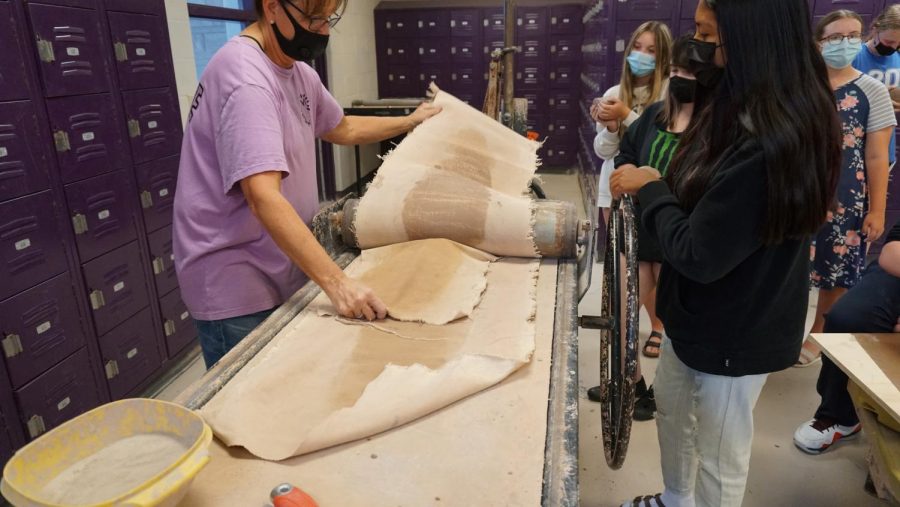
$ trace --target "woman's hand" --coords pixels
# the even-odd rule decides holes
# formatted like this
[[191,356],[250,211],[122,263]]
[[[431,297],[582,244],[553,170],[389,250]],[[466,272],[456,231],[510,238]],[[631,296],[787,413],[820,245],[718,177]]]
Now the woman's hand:
[[342,317],[360,319],[364,318],[369,321],[384,319],[387,315],[387,308],[369,287],[344,275],[340,279],[328,284],[323,288],[337,311]]
[[866,242],[873,243],[881,237],[884,231],[885,225],[885,216],[884,212],[870,212],[865,217],[861,231],[866,237]]
[[661,175],[657,170],[647,166],[638,168],[633,165],[626,165],[618,168],[613,172],[610,178],[610,187],[613,197],[617,198],[625,194],[635,194],[641,188],[648,183],[661,179]]
[[614,120],[618,122],[624,121],[632,111],[618,98],[605,98],[600,105],[600,119],[605,122]]
[[590,111],[591,116],[594,121],[604,127],[610,132],[614,133],[618,131],[619,127],[619,121],[615,119],[609,120],[605,118],[609,117],[603,111],[603,101],[607,99],[598,98],[593,101]]
[[441,112],[442,108],[430,102],[422,102],[415,111],[408,116],[411,123],[410,129],[414,128],[433,116]]

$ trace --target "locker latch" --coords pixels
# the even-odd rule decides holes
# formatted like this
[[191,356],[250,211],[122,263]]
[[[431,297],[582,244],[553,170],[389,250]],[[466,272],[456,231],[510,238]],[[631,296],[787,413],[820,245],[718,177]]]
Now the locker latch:
[[153,199],[152,194],[148,191],[142,191],[140,195],[141,203],[143,208],[145,209],[149,208],[153,206]]
[[153,270],[155,275],[159,275],[165,271],[165,265],[163,257],[155,257],[152,262]]
[[82,234],[88,231],[88,223],[85,215],[81,214],[77,214],[72,217],[72,220],[75,234],[78,235]]
[[116,42],[114,45],[114,49],[116,60],[120,62],[128,60],[127,47],[124,43]]
[[64,152],[69,151],[71,147],[68,134],[64,131],[57,131],[53,134],[56,150],[59,152]]
[[128,126],[129,136],[133,138],[140,136],[141,132],[140,124],[138,120],[130,119],[128,121]]
[[42,417],[38,415],[34,415],[28,420],[27,425],[28,431],[31,438],[35,438],[39,436],[45,432],[46,428],[44,421]]
[[176,333],[176,325],[174,321],[170,320],[166,320],[164,324],[164,332],[166,337],[173,335]]
[[94,310],[98,310],[104,306],[105,306],[105,298],[101,290],[95,290],[90,293],[90,297],[91,305]]
[[2,341],[2,347],[7,358],[12,358],[24,351],[20,336],[16,334],[8,334]]
[[42,61],[47,63],[55,61],[55,56],[53,47],[52,42],[38,38],[37,41],[37,47],[39,56]]
[[106,363],[105,368],[107,379],[112,379],[119,375],[120,372],[117,361],[111,360]]

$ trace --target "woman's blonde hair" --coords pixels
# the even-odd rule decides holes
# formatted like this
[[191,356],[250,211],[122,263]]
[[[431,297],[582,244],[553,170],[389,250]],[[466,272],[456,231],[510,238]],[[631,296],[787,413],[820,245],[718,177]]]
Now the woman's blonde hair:
[[[666,24],[658,21],[649,21],[640,25],[633,33],[623,56],[623,69],[620,84],[619,99],[631,110],[637,105],[646,106],[662,99],[661,95],[664,82],[669,77],[670,67],[672,39],[670,31]],[[651,32],[655,37],[656,65],[650,85],[650,95],[646,104],[634,104],[634,98],[635,78],[629,69],[627,58],[633,49],[637,39],[647,32]]]
[[877,32],[887,30],[900,30],[900,4],[894,4],[885,8],[879,16],[872,22],[869,38],[872,39]]
[[859,14],[850,10],[841,9],[829,13],[819,20],[815,28],[815,42],[818,44],[821,40],[827,26],[836,21],[843,19],[853,19],[859,22],[861,29],[864,29],[864,22]]

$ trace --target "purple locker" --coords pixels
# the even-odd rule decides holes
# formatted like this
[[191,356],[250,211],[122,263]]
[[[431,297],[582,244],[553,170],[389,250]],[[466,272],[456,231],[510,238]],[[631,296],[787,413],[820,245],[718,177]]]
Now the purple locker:
[[549,87],[553,89],[574,89],[579,79],[580,68],[575,64],[561,64],[552,69],[549,75]]
[[164,0],[105,0],[105,4],[108,11],[117,11],[138,13],[164,15],[165,11]]
[[495,50],[499,49],[503,49],[505,45],[502,39],[498,40],[486,40],[484,43],[483,60],[485,64],[486,69],[491,60],[491,53]]
[[451,60],[454,65],[480,65],[483,60],[483,48],[481,37],[473,38],[455,38],[451,39],[451,44],[450,48]]
[[575,157],[578,150],[573,147],[569,146],[562,146],[560,147],[555,147],[545,148],[542,158],[543,165],[551,167],[555,167],[570,166],[575,164]]
[[142,262],[137,242],[133,242],[83,265],[84,278],[87,288],[95,326],[98,335],[103,335],[147,305],[149,301]]
[[474,68],[461,68],[454,69],[454,70],[451,74],[451,79],[454,89],[473,91],[484,88],[483,74]]
[[116,171],[67,185],[65,189],[67,202],[80,259],[85,262],[124,244],[136,238],[135,218],[132,205],[133,195],[124,171]]
[[172,227],[168,226],[148,235],[149,248],[156,287],[156,294],[161,295],[166,294],[178,287],[178,282],[175,268],[173,246]]
[[546,39],[529,38],[523,41],[519,44],[522,52],[516,55],[516,64],[523,66],[542,65],[546,64],[549,55],[547,46]]
[[15,392],[15,396],[26,435],[29,440],[33,439],[68,420],[98,406],[101,402],[86,349],[82,348],[64,361]]
[[14,455],[14,447],[8,430],[3,420],[2,414],[0,414],[0,463],[5,463]]
[[444,64],[449,61],[450,51],[446,40],[436,39],[424,38],[419,40],[417,47],[418,60],[420,64]]
[[542,114],[533,114],[529,112],[526,122],[526,126],[529,131],[533,131],[538,133],[540,137],[538,138],[543,139],[547,134],[547,126],[546,117]]
[[45,5],[30,3],[28,5],[44,87],[45,95],[50,97],[102,92],[109,89],[106,55],[97,11],[68,7]]
[[527,6],[529,7],[518,7],[516,18],[516,33],[517,37],[527,37],[544,36],[548,33],[549,27],[549,11],[547,7]]
[[673,32],[673,37],[679,37],[685,35],[694,34],[696,31],[696,24],[693,18],[680,19],[677,31]]
[[381,33],[388,37],[411,37],[415,35],[413,17],[411,12],[404,10],[375,10],[376,33]]
[[[33,103],[29,101],[18,101],[14,102],[0,103],[0,202],[48,188],[49,184],[48,161],[42,146],[43,138]],[[0,73],[4,72],[0,66]]]
[[843,9],[851,10],[860,14],[873,14],[877,9],[875,0],[814,0],[815,5],[812,12],[816,15],[822,15],[827,14],[834,10]]
[[581,52],[582,41],[579,36],[563,35],[553,35],[549,37],[550,47],[550,58],[553,63],[562,62],[566,63],[577,62],[582,59],[582,50]]
[[197,342],[197,332],[194,322],[180,296],[180,290],[175,290],[160,299],[160,307],[163,323],[163,328],[169,357],[173,358],[188,346]]
[[424,90],[433,82],[437,84],[440,88],[445,89],[451,84],[450,73],[448,69],[445,66],[433,64],[425,64],[420,66],[419,71],[419,88]]
[[99,343],[104,371],[110,391],[111,398],[115,400],[122,399],[157,371],[162,361],[151,314],[149,307],[99,338]]
[[3,49],[0,53],[0,101],[8,101],[18,99],[24,99],[29,97],[28,77],[25,66],[25,58],[19,41],[21,37],[12,12],[11,3],[2,2],[0,6],[0,45]]
[[503,8],[487,8],[483,10],[482,29],[486,41],[496,40],[498,38],[502,41],[504,32],[505,20]]
[[560,5],[550,7],[549,16],[549,21],[550,33],[555,34],[581,34],[583,30],[584,26],[582,21],[584,13],[583,5]]
[[527,66],[518,66],[516,72],[516,87],[520,87],[524,89],[541,89],[546,88],[547,78],[547,67],[543,63],[539,64],[530,64]]
[[70,7],[78,7],[90,9],[95,9],[99,6],[100,0],[41,0],[40,3],[45,4],[51,4]]
[[474,108],[480,110],[482,109],[484,100],[484,90],[476,91],[478,90],[467,90],[463,89],[458,91],[456,95],[457,98]]
[[84,342],[84,333],[70,276],[67,272],[0,303],[0,329],[3,333],[2,344],[6,365],[13,388],[19,388],[83,346]]
[[145,226],[147,231],[154,231],[171,223],[172,219],[174,200],[180,156],[176,155],[136,166],[135,170]]
[[65,271],[67,262],[61,232],[58,228],[57,210],[50,190],[8,201],[0,205],[0,276],[0,301]]
[[117,120],[121,117],[117,112],[110,94],[99,94],[51,99],[46,100],[56,154],[62,181],[68,183],[80,180],[114,170],[123,168],[128,164],[123,132],[123,125]]
[[165,38],[166,28],[166,20],[164,16],[114,12],[109,12],[108,16],[110,29],[120,86],[123,89],[139,89],[165,86],[169,83],[172,71],[172,65],[169,48]]
[[416,37],[423,37],[427,38],[438,37],[448,37],[450,34],[450,12],[445,9],[422,9],[413,11],[415,21]]
[[578,102],[575,97],[575,94],[569,91],[555,91],[550,94],[548,102],[549,110],[554,117],[567,118],[572,118],[577,117],[578,111]]
[[384,54],[385,62],[390,65],[407,65],[414,64],[418,59],[417,55],[418,47],[415,40],[391,38],[386,41],[384,47]]
[[553,145],[567,145],[571,147],[576,145],[572,142],[577,139],[577,121],[571,118],[561,119],[551,112],[551,115],[554,119],[548,127],[548,134],[554,141]]
[[418,75],[413,72],[408,66],[391,66],[388,70],[386,81],[388,92],[385,96],[390,97],[413,97],[422,94],[423,91],[419,85]]
[[[620,20],[664,20],[672,18],[676,7],[676,2],[669,0],[619,0],[616,6],[616,17]],[[694,0],[688,0],[689,3]]]
[[[699,1],[691,0],[682,0],[681,7],[681,12],[680,17],[685,19],[689,18],[693,20],[695,15],[696,9]],[[814,2],[816,0],[812,0],[810,3]]]
[[182,133],[181,128],[181,117],[174,88],[159,88],[157,89],[122,92],[128,123],[128,129],[134,162],[140,163],[179,153]]
[[481,17],[479,9],[452,9],[450,12],[450,32],[452,37],[480,37],[482,33]]
[[529,90],[523,89],[516,92],[516,96],[526,99],[528,103],[528,113],[529,117],[535,114],[543,115],[546,114],[547,108],[548,95],[545,90]]

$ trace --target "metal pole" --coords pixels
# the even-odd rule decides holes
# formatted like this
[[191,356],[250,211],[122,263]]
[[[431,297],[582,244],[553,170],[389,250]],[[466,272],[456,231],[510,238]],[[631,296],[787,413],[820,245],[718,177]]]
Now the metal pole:
[[[504,55],[503,76],[503,81],[504,85],[503,94],[503,102],[502,123],[508,126],[512,126],[514,111],[513,101],[514,97],[514,83],[515,77],[514,54],[511,50]],[[512,48],[515,44],[516,12],[516,4],[515,0],[505,0],[504,48]]]

